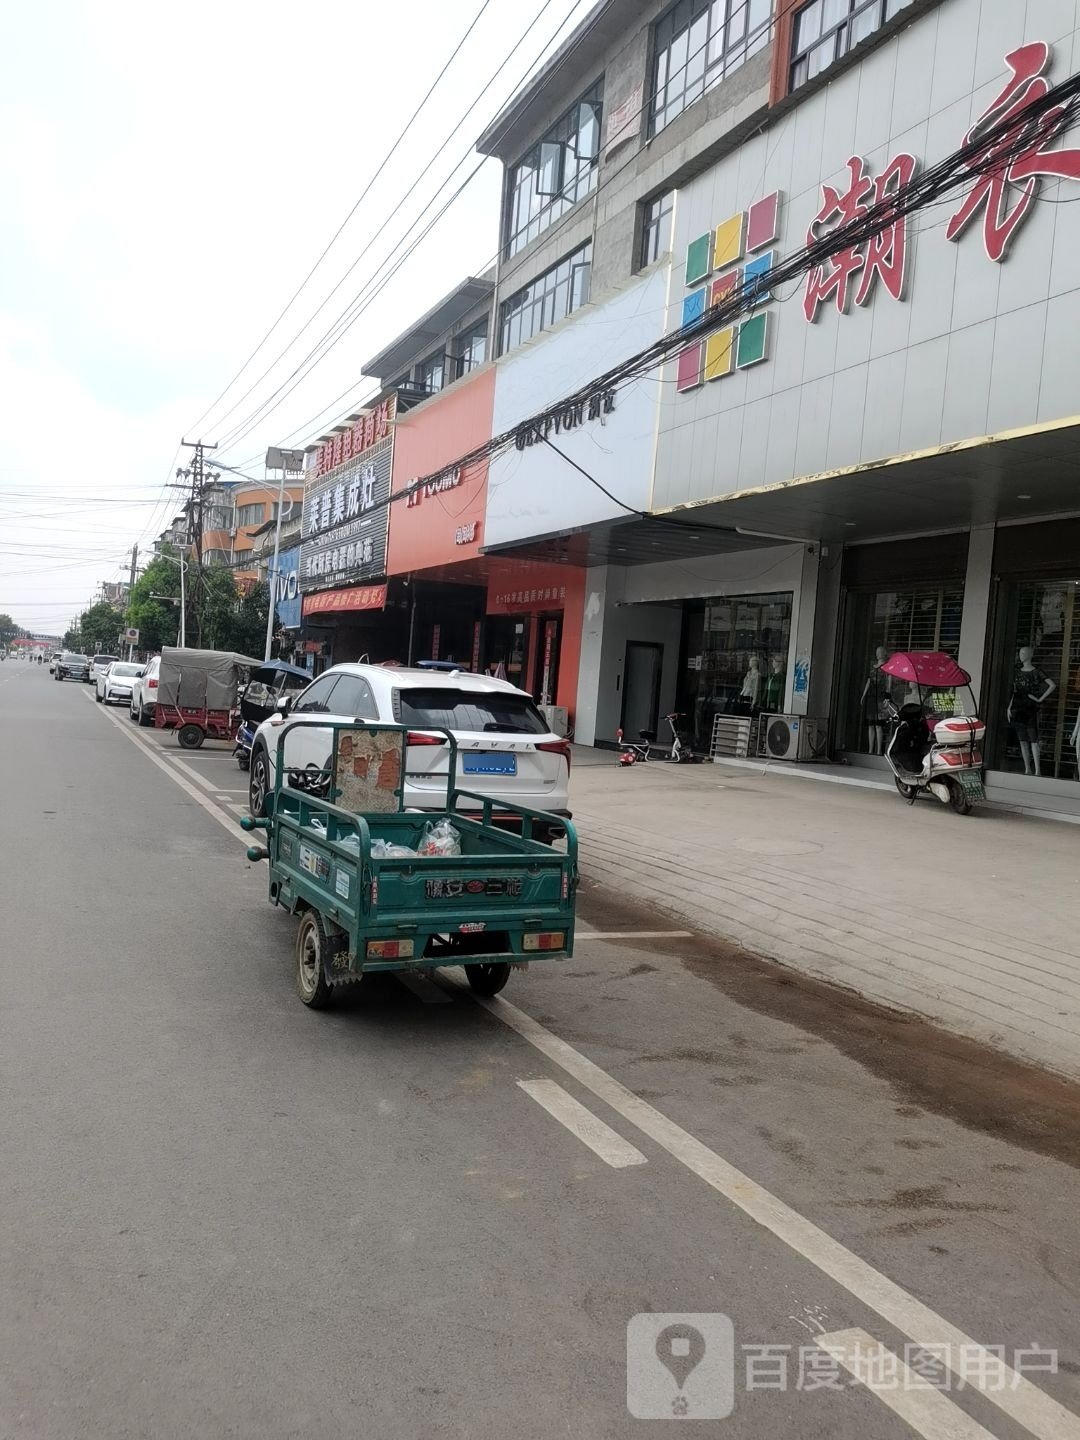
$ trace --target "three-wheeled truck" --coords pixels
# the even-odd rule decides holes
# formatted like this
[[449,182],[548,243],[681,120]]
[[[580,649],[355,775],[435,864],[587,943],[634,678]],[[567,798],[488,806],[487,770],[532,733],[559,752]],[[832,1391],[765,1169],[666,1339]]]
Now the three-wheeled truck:
[[[566,959],[573,953],[575,896],[578,880],[576,833],[566,819],[498,800],[499,814],[511,811],[520,818],[520,832],[500,828],[492,822],[493,799],[457,789],[457,746],[450,731],[431,730],[449,745],[447,804],[443,812],[404,810],[402,800],[408,727],[355,721],[328,724],[320,719],[320,729],[332,731],[332,757],[322,785],[292,788],[283,760],[286,735],[306,721],[285,722],[278,732],[274,788],[265,817],[242,819],[243,829],[266,831],[266,846],[249,847],[249,859],[269,861],[269,899],[300,917],[295,950],[297,988],[302,1002],[315,1009],[326,1005],[340,987],[381,971],[430,972],[441,966],[461,965],[474,992],[490,997],[503,988],[511,971],[540,959]],[[565,831],[565,851],[533,837],[552,833],[553,826]],[[461,815],[461,803],[475,816]]]
[[206,739],[232,740],[238,727],[238,693],[251,671],[261,665],[261,661],[230,652],[173,647],[163,647],[161,654],[154,718],[156,728],[175,730],[179,746],[188,749],[200,748]]

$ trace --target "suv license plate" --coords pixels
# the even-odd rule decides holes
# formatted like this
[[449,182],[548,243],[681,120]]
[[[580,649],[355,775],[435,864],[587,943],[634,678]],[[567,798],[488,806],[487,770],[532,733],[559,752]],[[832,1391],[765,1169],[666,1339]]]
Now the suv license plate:
[[462,757],[463,773],[470,774],[513,776],[517,774],[517,757],[514,753],[465,752]]

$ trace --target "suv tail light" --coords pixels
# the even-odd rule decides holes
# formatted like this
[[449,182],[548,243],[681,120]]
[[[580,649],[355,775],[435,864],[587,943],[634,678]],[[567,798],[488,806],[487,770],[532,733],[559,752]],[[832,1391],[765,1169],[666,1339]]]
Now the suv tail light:
[[436,735],[419,732],[407,732],[407,746],[440,746],[446,744],[445,738]]
[[147,682],[147,689],[154,689],[158,687],[158,682],[156,678],[150,678]]
[[537,743],[535,749],[539,751],[561,755],[566,761],[569,772],[572,760],[572,752],[570,743],[566,740],[561,741]]

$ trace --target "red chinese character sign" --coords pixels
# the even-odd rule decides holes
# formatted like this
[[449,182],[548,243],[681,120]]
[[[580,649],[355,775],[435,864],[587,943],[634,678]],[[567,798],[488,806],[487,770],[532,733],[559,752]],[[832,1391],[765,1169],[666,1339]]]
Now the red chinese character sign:
[[[1066,107],[1057,105],[1030,120],[1026,127],[1019,127],[1004,140],[990,141],[968,165],[969,169],[999,154],[1002,162],[979,175],[973,189],[949,221],[945,237],[955,241],[982,209],[984,246],[988,257],[995,262],[1004,259],[1011,241],[1034,202],[1040,177],[1080,179],[1080,149],[1049,150],[1047,142]],[[1051,58],[1051,47],[1044,42],[1036,42],[1011,51],[1004,59],[1012,77],[967,133],[966,144],[977,143],[990,128],[1017,117],[1049,93],[1050,83],[1043,73]]]
[[[869,299],[879,280],[896,301],[904,298],[908,248],[907,220],[899,215],[866,240],[838,250],[808,273],[802,304],[807,321],[817,320],[819,307],[832,299],[839,314],[847,313],[850,298],[860,307]],[[849,181],[843,193],[832,185],[822,184],[822,205],[807,230],[807,245],[818,243],[832,231],[865,218],[872,206],[885,202],[913,179],[917,165],[916,157],[903,152],[894,157],[874,180],[868,175],[865,159],[853,155],[847,162]]]

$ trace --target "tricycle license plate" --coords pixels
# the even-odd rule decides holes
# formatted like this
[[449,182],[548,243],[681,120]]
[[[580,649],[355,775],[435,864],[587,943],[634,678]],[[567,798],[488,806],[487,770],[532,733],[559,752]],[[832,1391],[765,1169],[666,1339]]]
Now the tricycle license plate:
[[433,878],[425,881],[425,895],[427,899],[454,899],[478,896],[517,898],[522,894],[522,881],[520,877],[487,877],[470,879],[458,878]]
[[498,775],[517,775],[517,757],[514,753],[467,752],[462,755],[463,772],[469,774]]
[[959,777],[963,790],[968,798],[974,800],[980,800],[984,798],[985,792],[981,775],[977,771],[967,770],[961,772]]

